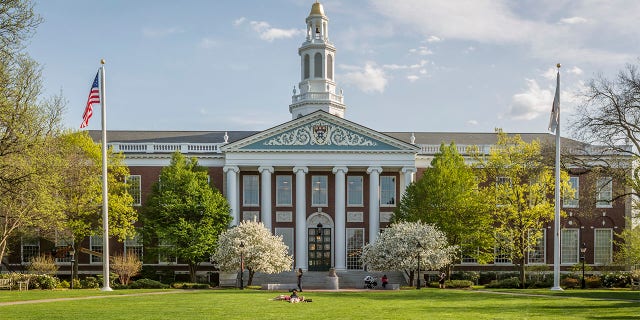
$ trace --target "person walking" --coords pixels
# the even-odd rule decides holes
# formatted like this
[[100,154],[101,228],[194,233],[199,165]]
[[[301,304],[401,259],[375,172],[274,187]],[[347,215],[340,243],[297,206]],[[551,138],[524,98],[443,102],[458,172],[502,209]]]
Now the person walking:
[[439,287],[440,289],[444,289],[445,287],[446,274],[443,271],[440,275],[439,282]]
[[299,268],[296,273],[297,277],[297,285],[299,292],[301,292],[303,291],[301,286],[302,282],[303,272],[301,268]]

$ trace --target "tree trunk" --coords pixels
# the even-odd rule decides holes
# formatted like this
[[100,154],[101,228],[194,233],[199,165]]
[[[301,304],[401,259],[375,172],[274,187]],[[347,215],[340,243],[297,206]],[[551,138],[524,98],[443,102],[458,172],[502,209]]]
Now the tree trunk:
[[189,267],[190,281],[190,282],[195,283],[196,283],[197,280],[196,275],[198,267],[199,264],[197,263],[189,262],[188,267]]
[[251,286],[252,284],[253,279],[255,272],[253,269],[248,268],[249,274],[248,280],[247,282],[247,286]]

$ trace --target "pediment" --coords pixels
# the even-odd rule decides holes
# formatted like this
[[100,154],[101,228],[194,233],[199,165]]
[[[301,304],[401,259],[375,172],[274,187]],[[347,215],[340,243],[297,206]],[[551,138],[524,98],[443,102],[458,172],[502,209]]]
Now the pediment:
[[418,147],[380,133],[376,131],[322,111],[316,112],[269,129],[222,147],[223,152],[287,151],[325,151],[348,152],[417,152]]

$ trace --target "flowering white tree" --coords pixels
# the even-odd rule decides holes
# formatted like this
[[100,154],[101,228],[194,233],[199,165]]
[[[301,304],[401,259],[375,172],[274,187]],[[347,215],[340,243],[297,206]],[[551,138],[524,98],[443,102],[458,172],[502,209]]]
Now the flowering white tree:
[[418,266],[418,256],[420,260],[420,270],[436,270],[442,268],[451,263],[456,247],[448,244],[445,234],[432,225],[419,222],[401,222],[395,223],[381,233],[377,241],[372,244],[368,244],[363,248],[362,261],[370,270],[397,270],[405,272],[409,278],[409,282],[413,284],[415,272]]
[[284,243],[281,236],[272,235],[270,231],[260,222],[250,221],[243,221],[239,225],[224,232],[219,236],[217,248],[213,256],[220,270],[225,271],[236,271],[240,269],[240,257],[242,252],[245,267],[249,272],[249,277],[247,285],[251,285],[255,272],[261,272],[271,274],[291,270],[293,261],[292,256],[288,255],[287,251],[288,247]]

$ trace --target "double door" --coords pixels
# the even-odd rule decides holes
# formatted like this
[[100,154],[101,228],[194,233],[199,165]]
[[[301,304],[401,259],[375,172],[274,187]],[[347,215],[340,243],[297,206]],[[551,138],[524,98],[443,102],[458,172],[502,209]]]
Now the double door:
[[328,271],[331,266],[331,246],[332,248],[331,239],[332,239],[331,228],[308,228],[308,267],[309,271]]

